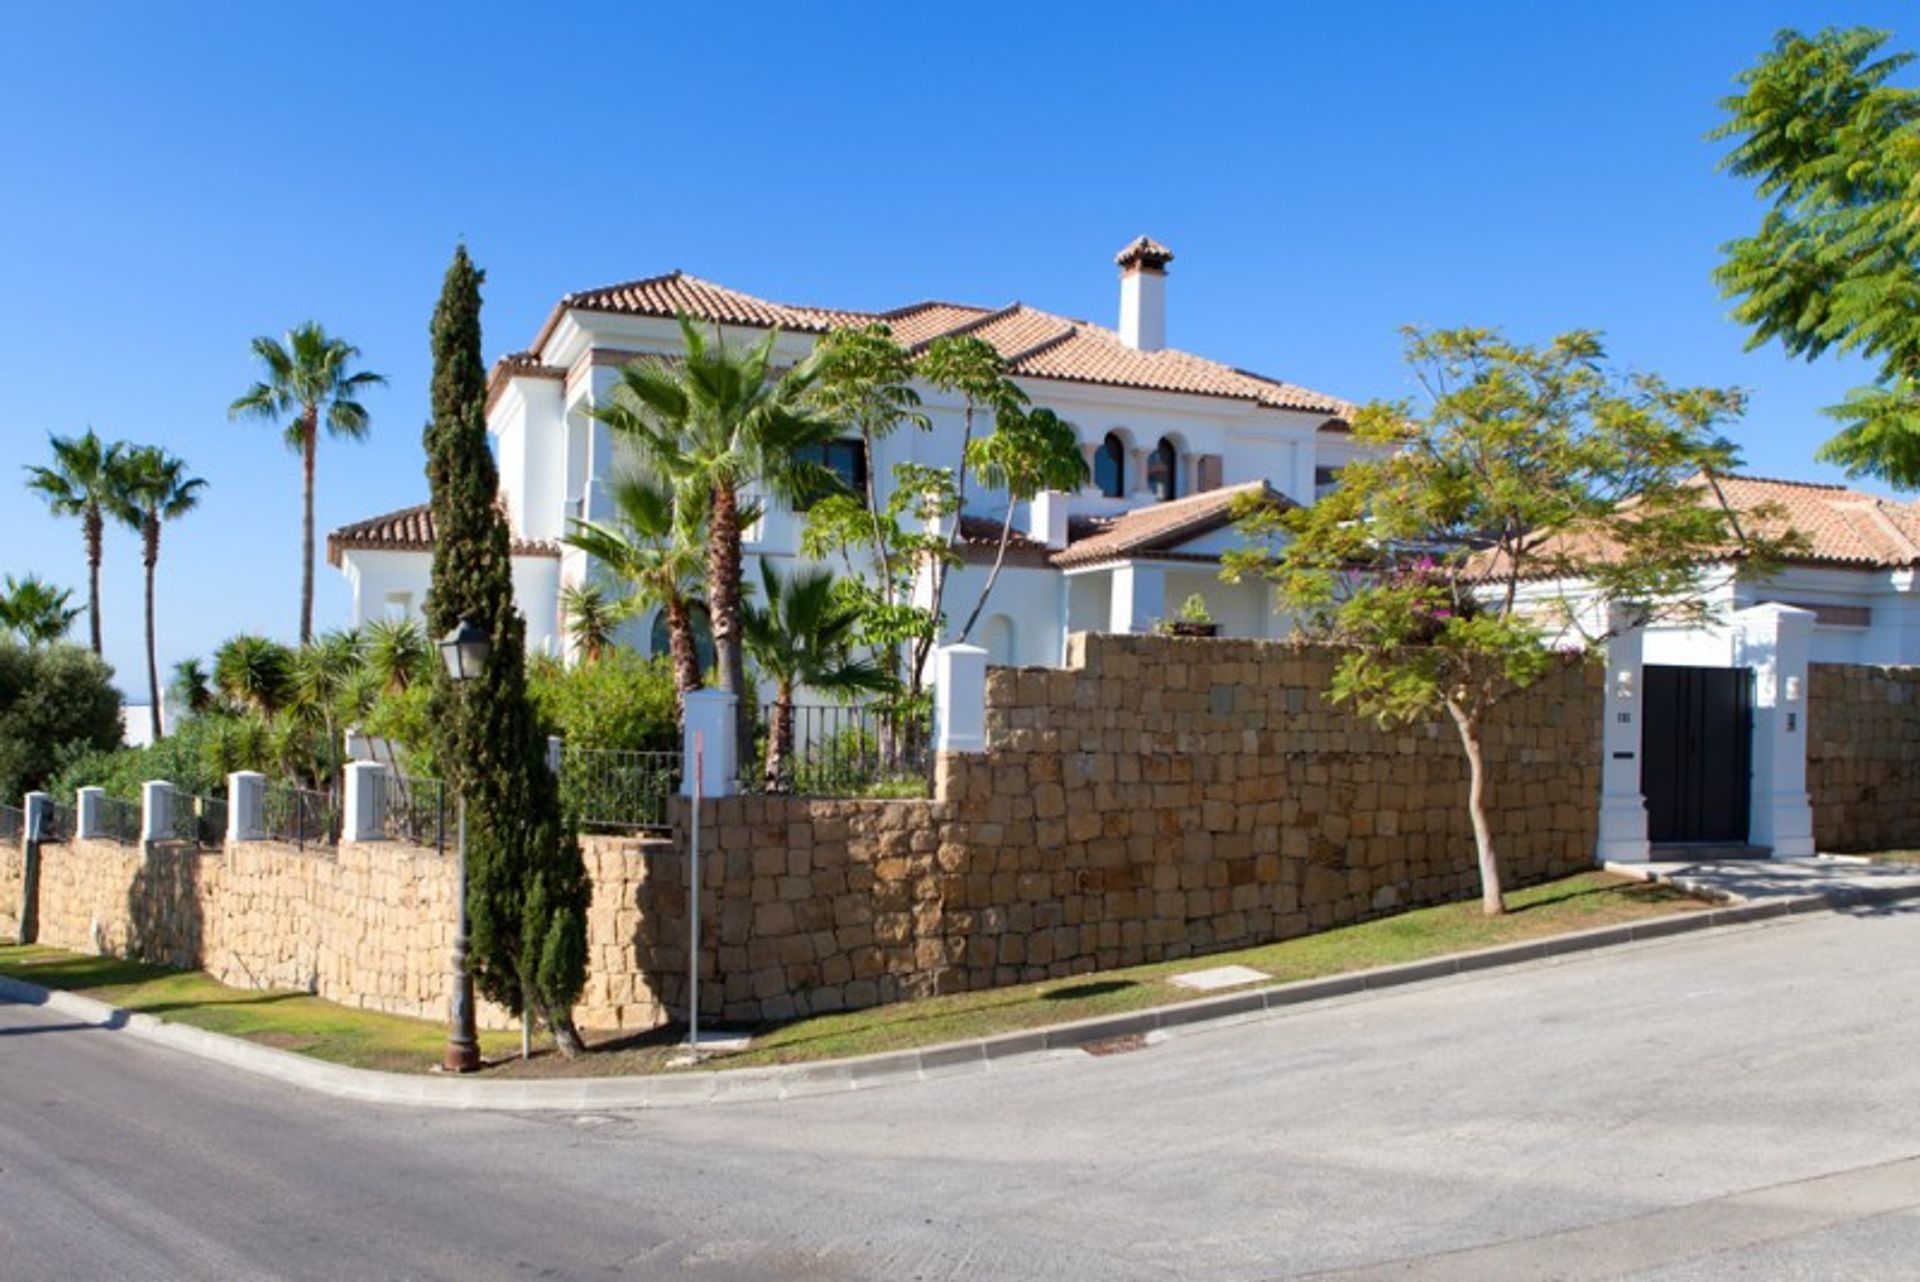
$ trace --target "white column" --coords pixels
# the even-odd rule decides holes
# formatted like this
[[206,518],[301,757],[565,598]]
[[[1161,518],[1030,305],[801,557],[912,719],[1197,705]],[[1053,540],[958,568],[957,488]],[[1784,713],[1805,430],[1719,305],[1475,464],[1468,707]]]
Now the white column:
[[696,773],[696,749],[702,754],[701,795],[708,798],[732,795],[735,791],[738,759],[735,738],[735,711],[738,700],[732,693],[716,689],[703,689],[687,693],[683,702],[683,779],[680,795],[693,796]]
[[564,757],[564,739],[560,736],[547,736],[547,763],[549,771],[557,776],[561,773]]
[[968,645],[949,645],[936,648],[934,661],[935,751],[939,753],[980,753],[986,750],[985,711],[987,652],[984,648]]
[[341,838],[342,844],[385,840],[386,811],[389,800],[389,768],[385,763],[367,762],[352,762],[345,767],[345,774]]
[[1156,620],[1166,618],[1164,569],[1127,562],[1117,565],[1111,572],[1111,584],[1109,630],[1114,633],[1146,633],[1151,631]]
[[50,794],[40,791],[26,793],[24,800],[24,823],[23,846],[36,843],[41,840],[50,819],[53,802]]
[[142,811],[141,842],[148,843],[169,840],[171,836],[171,822],[176,791],[171,783],[164,781],[146,781],[142,787]]
[[1627,624],[1629,607],[1615,604],[1608,620],[1613,636],[1606,646],[1606,669],[1603,699],[1602,783],[1596,861],[1646,862],[1650,857],[1648,822],[1641,777],[1644,630]]
[[103,826],[100,813],[101,802],[105,795],[104,787],[92,786],[78,789],[76,795],[76,837],[82,839],[95,839],[107,836],[102,830]]
[[1736,662],[1753,670],[1751,810],[1749,824],[1749,842],[1770,847],[1774,858],[1806,857],[1815,853],[1810,802],[1806,789],[1806,685],[1814,613],[1775,602],[1736,612]]
[[1029,501],[1027,532],[1030,538],[1045,545],[1050,550],[1062,550],[1068,545],[1069,495],[1060,491],[1041,491]]
[[267,780],[264,774],[251,771],[234,772],[228,776],[228,809],[229,824],[226,838],[229,843],[264,840],[266,836],[265,796]]

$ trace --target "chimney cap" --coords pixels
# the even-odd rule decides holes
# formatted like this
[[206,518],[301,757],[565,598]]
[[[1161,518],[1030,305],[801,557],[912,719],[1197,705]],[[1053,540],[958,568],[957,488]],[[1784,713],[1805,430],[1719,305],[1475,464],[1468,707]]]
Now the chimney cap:
[[1144,270],[1161,272],[1174,257],[1173,252],[1165,246],[1144,235],[1137,237],[1120,251],[1115,258],[1116,264],[1125,270]]

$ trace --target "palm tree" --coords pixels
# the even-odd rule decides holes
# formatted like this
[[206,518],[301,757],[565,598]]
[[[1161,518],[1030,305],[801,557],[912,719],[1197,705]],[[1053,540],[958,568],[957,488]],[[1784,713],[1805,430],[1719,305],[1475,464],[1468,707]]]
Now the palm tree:
[[195,656],[174,664],[170,692],[190,714],[199,715],[209,711],[215,706],[215,696],[210,675],[201,660]]
[[404,618],[389,618],[374,621],[366,626],[364,635],[366,666],[375,675],[382,690],[398,694],[419,683],[432,681],[438,656],[420,621]]
[[270,718],[290,700],[292,680],[292,655],[284,645],[257,635],[241,634],[229,639],[215,651],[213,673],[215,687],[234,706]]
[[293,653],[290,671],[291,700],[288,710],[294,718],[318,729],[325,740],[324,750],[314,753],[317,771],[326,770],[328,791],[338,796],[344,754],[342,742],[343,711],[350,717],[353,709],[343,706],[365,687],[356,680],[365,668],[365,645],[358,632],[350,629],[326,633]]
[[602,586],[591,582],[566,585],[560,595],[560,605],[570,639],[585,662],[596,662],[614,645],[614,630],[631,612],[627,601],[612,597]]
[[112,513],[141,536],[145,574],[145,639],[151,702],[150,711],[153,739],[157,741],[163,736],[160,686],[157,667],[155,628],[155,578],[163,523],[180,518],[197,506],[199,492],[207,485],[203,479],[187,476],[185,462],[157,447],[139,447],[123,456],[121,485],[111,504]]
[[751,485],[795,505],[841,488],[836,476],[822,464],[802,459],[802,452],[835,438],[837,425],[807,404],[807,392],[819,368],[813,356],[775,378],[771,370],[777,328],[746,350],[726,343],[717,333],[709,342],[685,316],[680,318],[685,354],[676,362],[637,361],[624,368],[609,403],[593,410],[594,416],[637,445],[657,474],[671,484],[676,494],[707,504],[707,591],[720,688],[735,695],[738,742],[750,742],[755,708],[747,685],[741,637],[743,603],[741,491]]
[[[660,608],[666,618],[677,700],[702,684],[695,634],[694,615],[699,606],[705,507],[690,493],[682,504],[668,486],[631,469],[619,475],[611,492],[618,521],[611,523],[576,520],[564,541],[590,555],[632,587],[628,609]],[[758,511],[745,513],[750,526]]]
[[846,695],[883,690],[889,683],[885,670],[870,659],[853,655],[860,612],[856,605],[836,596],[832,574],[823,569],[804,570],[784,579],[767,558],[760,561],[764,605],[748,605],[743,618],[745,642],[762,674],[774,682],[776,689],[765,755],[765,785],[769,792],[786,792],[791,786],[789,763],[793,749],[794,693],[800,686],[832,694]]
[[29,466],[29,488],[41,494],[55,516],[80,516],[89,571],[89,611],[91,648],[96,655],[102,654],[99,577],[102,557],[103,516],[118,491],[121,460],[126,450],[122,443],[104,444],[92,428],[76,438],[49,437],[54,459],[52,467]]
[[313,501],[317,443],[323,417],[329,436],[358,440],[366,436],[370,416],[357,398],[367,387],[385,384],[385,377],[368,371],[349,371],[360,350],[342,339],[329,337],[318,323],[309,321],[287,332],[284,343],[267,336],[255,337],[250,347],[263,364],[267,376],[230,405],[229,416],[286,421],[284,438],[289,448],[301,454],[303,473],[303,530],[299,643],[305,646],[312,638],[314,531]]
[[17,580],[9,573],[4,579],[4,591],[0,593],[0,628],[11,632],[29,646],[53,642],[64,636],[72,623],[82,612],[82,608],[69,606],[72,590],[56,588],[32,575]]

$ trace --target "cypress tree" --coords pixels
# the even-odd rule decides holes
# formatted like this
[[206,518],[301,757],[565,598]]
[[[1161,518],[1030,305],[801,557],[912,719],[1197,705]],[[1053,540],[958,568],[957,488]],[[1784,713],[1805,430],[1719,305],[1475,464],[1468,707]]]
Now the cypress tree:
[[486,377],[481,355],[480,272],[460,245],[448,270],[432,324],[432,417],[424,435],[436,538],[426,613],[433,635],[442,636],[467,617],[487,630],[493,650],[484,674],[456,685],[440,670],[432,697],[438,756],[448,780],[466,796],[470,968],[482,994],[518,1013],[530,1009],[553,1031],[558,1048],[570,1057],[582,1048],[570,1014],[585,981],[585,917],[590,891],[576,836],[564,823],[557,782],[546,764],[545,745],[526,687],[524,622],[513,606],[507,525],[496,500],[498,477],[485,434]]

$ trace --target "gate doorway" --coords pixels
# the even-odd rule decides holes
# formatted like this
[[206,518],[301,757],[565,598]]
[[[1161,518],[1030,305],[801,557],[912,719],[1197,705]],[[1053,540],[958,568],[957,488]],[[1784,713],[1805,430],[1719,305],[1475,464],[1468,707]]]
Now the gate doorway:
[[1752,672],[1745,668],[1702,668],[1649,665],[1643,669],[1642,788],[1648,811],[1648,838],[1653,843],[1746,843],[1749,832],[1752,702]]

